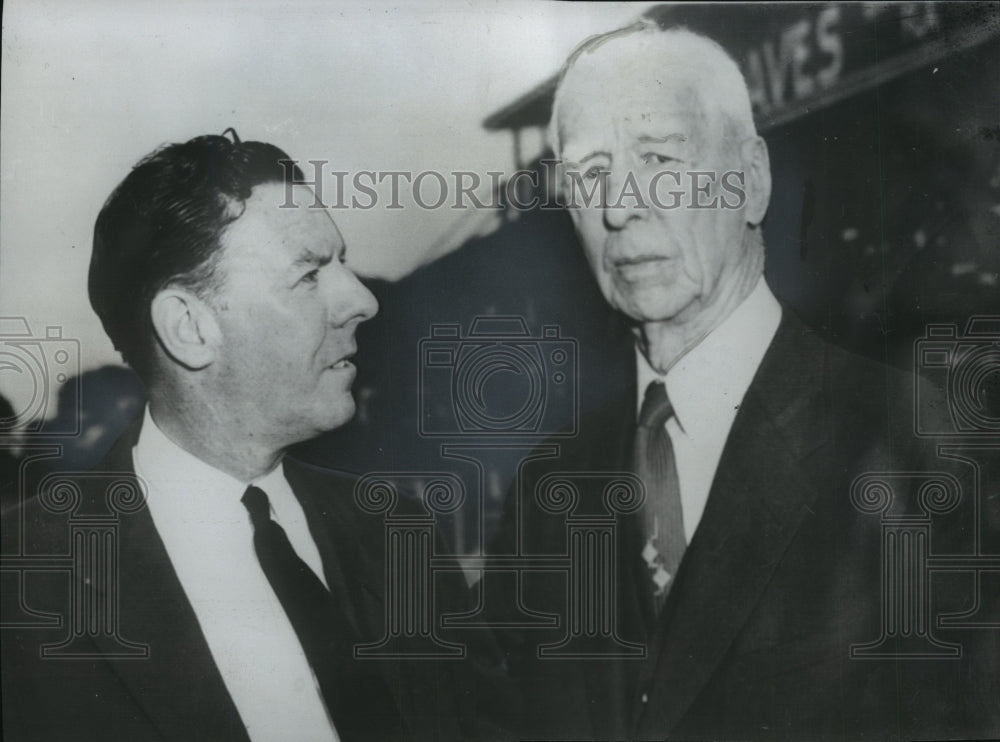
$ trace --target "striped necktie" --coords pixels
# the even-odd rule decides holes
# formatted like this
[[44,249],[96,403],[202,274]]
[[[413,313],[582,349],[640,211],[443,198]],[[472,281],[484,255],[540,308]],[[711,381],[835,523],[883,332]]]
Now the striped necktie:
[[645,483],[647,500],[641,516],[646,539],[641,555],[649,570],[652,592],[657,613],[661,610],[671,587],[687,545],[684,529],[679,483],[672,444],[664,424],[674,413],[663,383],[655,380],[647,388],[641,409],[636,434],[634,452],[635,473]]

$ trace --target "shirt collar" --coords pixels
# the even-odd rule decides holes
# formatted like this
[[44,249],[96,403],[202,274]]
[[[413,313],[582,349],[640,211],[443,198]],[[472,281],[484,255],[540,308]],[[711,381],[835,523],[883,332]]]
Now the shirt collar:
[[641,407],[645,391],[651,381],[664,381],[679,426],[687,434],[698,431],[706,424],[717,425],[725,421],[731,422],[780,323],[781,308],[762,276],[754,289],[732,313],[697,345],[685,354],[668,372],[665,377],[654,370],[636,347],[638,389],[637,412]]

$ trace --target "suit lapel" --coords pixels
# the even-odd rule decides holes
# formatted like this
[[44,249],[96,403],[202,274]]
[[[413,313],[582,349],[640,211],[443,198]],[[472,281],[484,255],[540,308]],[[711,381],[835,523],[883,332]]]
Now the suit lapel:
[[[120,574],[119,587],[120,633],[126,640],[150,646],[148,659],[107,659],[124,686],[166,739],[200,738],[247,740],[245,729],[212,657],[195,615],[172,566],[147,508],[143,507],[139,512],[121,516],[119,534]],[[122,437],[96,471],[134,473],[131,450],[139,434],[140,421]],[[118,646],[112,639],[99,635],[91,638],[104,656],[113,656]]]
[[823,380],[804,376],[823,368],[822,348],[786,310],[779,331],[744,399],[724,449],[702,520],[688,549],[651,646],[651,659],[641,686],[650,688],[647,704],[636,701],[637,736],[661,736],[674,728],[713,674],[756,605],[818,491],[808,477],[799,461],[827,440],[826,417],[823,405]]
[[367,544],[374,548],[382,547],[381,519],[370,515],[370,523],[359,517],[353,501],[353,480],[335,472],[320,470],[286,457],[285,474],[303,508],[313,538],[320,553],[327,582],[356,633],[364,641],[373,641],[382,638],[369,636],[372,627],[381,627],[384,622],[384,576],[379,568],[382,563],[381,554],[364,552],[362,545]]

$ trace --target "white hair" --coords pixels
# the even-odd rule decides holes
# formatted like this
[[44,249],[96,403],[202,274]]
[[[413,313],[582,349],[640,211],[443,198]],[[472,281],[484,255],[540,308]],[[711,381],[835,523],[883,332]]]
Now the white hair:
[[722,117],[724,136],[739,141],[756,135],[748,89],[739,66],[724,48],[712,39],[682,27],[676,27],[664,30],[651,20],[643,19],[629,26],[587,38],[569,55],[558,77],[547,133],[548,142],[556,156],[560,156],[560,137],[558,118],[560,104],[565,96],[564,82],[572,68],[581,58],[593,53],[606,44],[628,37],[636,37],[630,54],[641,53],[655,56],[664,64],[680,64],[694,72],[694,80],[703,102],[715,104]]

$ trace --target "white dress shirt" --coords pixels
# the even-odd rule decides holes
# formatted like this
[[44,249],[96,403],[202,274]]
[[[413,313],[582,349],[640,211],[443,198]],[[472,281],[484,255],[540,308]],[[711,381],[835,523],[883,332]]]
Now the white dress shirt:
[[[145,486],[149,512],[186,595],[191,604],[218,669],[253,742],[294,740],[332,742],[338,738],[296,633],[258,562],[253,545],[253,526],[241,499],[248,485],[216,469],[176,445],[157,427],[147,407],[139,439],[133,451],[136,473]],[[253,483],[268,494],[273,518],[286,532],[296,552],[320,578],[324,579],[321,560],[301,507],[279,466]]]
[[638,386],[637,417],[649,382],[663,380],[675,413],[665,424],[673,447],[679,483],[685,534],[690,543],[705,508],[713,480],[730,430],[740,405],[780,323],[781,308],[762,276],[753,291],[721,324],[685,355],[663,377],[654,370],[640,351],[636,349]]

